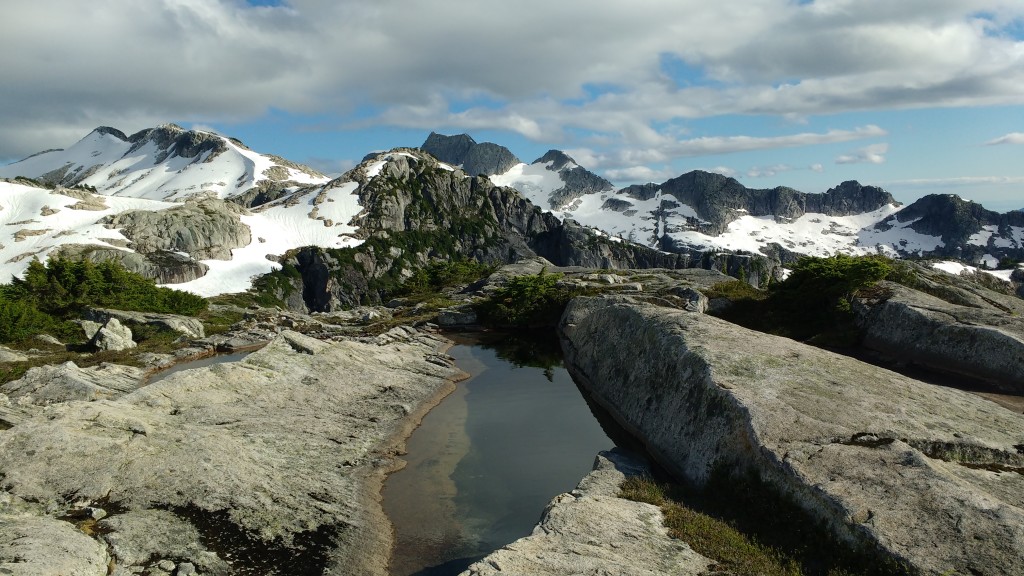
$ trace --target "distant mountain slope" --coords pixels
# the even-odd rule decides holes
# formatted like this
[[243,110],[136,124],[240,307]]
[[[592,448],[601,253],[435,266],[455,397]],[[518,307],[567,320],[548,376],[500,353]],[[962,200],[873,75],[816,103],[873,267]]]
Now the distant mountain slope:
[[550,209],[556,212],[567,210],[578,200],[585,195],[611,191],[615,188],[610,182],[578,165],[573,159],[563,152],[556,150],[549,150],[546,154],[528,165],[523,163],[517,164],[504,173],[492,176],[491,180],[498,184],[516,188],[535,204],[545,209]]
[[515,187],[536,204],[544,207],[563,219],[572,219],[630,241],[673,252],[712,251],[742,251],[777,255],[783,253],[827,255],[839,252],[863,253],[886,252],[891,254],[906,253],[906,247],[899,244],[904,238],[864,230],[899,210],[899,204],[889,193],[879,188],[848,181],[824,193],[810,194],[783,187],[762,190],[747,188],[734,179],[708,172],[694,171],[658,184],[633,185],[617,190],[607,181],[579,166],[564,153],[552,150],[531,165],[519,164],[503,174],[491,176],[495,183]]
[[[415,255],[364,253],[360,271],[371,276],[383,268],[400,276],[425,263],[442,243],[452,254],[494,260],[538,253],[556,262],[598,266],[724,267],[753,281],[800,255],[884,253],[897,256],[940,256],[993,267],[1002,260],[1024,259],[1024,213],[999,214],[953,196],[929,196],[903,208],[885,190],[848,181],[823,193],[804,193],[785,187],[752,190],[723,175],[694,171],[658,184],[633,185],[617,190],[608,181],[580,166],[564,152],[551,150],[529,165],[498,144],[476,142],[469,135],[447,136],[432,133],[420,149],[402,148],[372,155],[334,181],[284,159],[251,151],[237,141],[214,134],[167,125],[126,136],[114,128],[98,128],[67,150],[48,150],[0,169],[0,216],[0,278],[21,274],[32,257],[45,258],[56,250],[77,257],[117,259],[149,276],[206,295],[246,290],[255,276],[280,268],[281,257],[307,245],[324,251],[356,246],[394,231],[423,233]],[[334,302],[342,301],[342,284],[335,285]]]
[[1024,212],[1012,211],[1002,214],[986,209],[980,204],[949,194],[940,195],[936,194],[923,197],[874,227],[880,230],[900,227],[934,238],[935,246],[931,253],[936,256],[954,258],[972,262],[983,262],[992,267],[1002,258],[1024,259]]
[[66,186],[87,185],[102,194],[162,201],[178,201],[201,196],[232,198],[259,186],[274,183],[280,187],[324,184],[329,178],[311,169],[280,158],[251,151],[240,142],[209,132],[186,130],[171,123],[155,128],[143,130],[129,137],[114,128],[100,127],[66,150],[50,150],[0,168],[0,178],[29,177],[46,183]]

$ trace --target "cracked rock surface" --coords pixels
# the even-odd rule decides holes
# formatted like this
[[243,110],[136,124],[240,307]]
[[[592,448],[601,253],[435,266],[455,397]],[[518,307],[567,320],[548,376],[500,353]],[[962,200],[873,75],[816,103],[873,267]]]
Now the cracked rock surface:
[[[243,360],[183,371],[112,400],[54,402],[0,434],[0,478],[9,502],[32,502],[35,507],[17,514],[0,499],[3,533],[35,532],[37,523],[55,526],[96,548],[123,573],[186,565],[202,574],[385,574],[391,531],[377,500],[380,480],[393,466],[396,446],[427,407],[448,391],[460,373],[440,351],[448,342],[412,329],[397,329],[373,339],[328,343],[287,331]],[[99,567],[92,571],[52,570],[30,558],[20,573],[108,574],[108,563],[95,564],[87,554],[38,540],[32,546],[57,558],[77,558]],[[23,557],[24,541],[1,537],[0,559]],[[49,398],[59,398],[58,392],[45,388]]]
[[751,331],[712,317],[638,303],[625,297],[576,299],[567,309],[560,326],[568,369],[622,424],[642,438],[660,463],[691,483],[704,484],[716,468],[738,473],[751,468],[850,543],[867,543],[927,573],[955,572],[1010,576],[1024,571],[1024,417],[972,394],[919,382],[886,370],[790,340]]

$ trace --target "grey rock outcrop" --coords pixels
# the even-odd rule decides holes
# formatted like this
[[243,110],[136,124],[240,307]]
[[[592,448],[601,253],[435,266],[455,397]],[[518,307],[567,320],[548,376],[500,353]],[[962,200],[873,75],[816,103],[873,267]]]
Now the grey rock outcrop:
[[44,574],[74,576],[105,576],[108,572],[109,558],[105,547],[76,528],[70,523],[51,518],[0,514],[0,573],[12,576],[36,576]]
[[478,323],[478,317],[474,308],[470,305],[461,305],[440,310],[438,313],[437,324],[443,327],[453,327],[474,325]]
[[618,451],[599,453],[592,472],[570,493],[559,495],[548,506],[532,535],[513,542],[470,566],[461,576],[531,575],[538,576],[560,576],[568,574],[614,574],[622,576],[691,575],[705,574],[712,562],[695,552],[682,541],[669,537],[660,509],[653,505],[622,499],[617,496],[621,483],[628,477],[649,473],[642,463]]
[[3,346],[0,346],[0,362],[16,362],[25,361],[29,358],[24,354],[20,353]]
[[567,366],[575,379],[643,441],[663,466],[688,481],[703,486],[717,469],[741,476],[749,470],[818,519],[842,540],[875,548],[928,574],[948,572],[1000,575],[1024,574],[1024,454],[1024,417],[974,395],[922,383],[864,363],[785,339],[751,331],[712,317],[641,304],[622,298],[573,300],[562,319],[561,331]]
[[208,266],[188,256],[172,252],[162,250],[146,254],[97,245],[70,244],[62,246],[53,252],[51,256],[80,260],[87,259],[94,262],[114,261],[128,270],[162,284],[172,284],[188,282],[201,277],[209,270]]
[[102,220],[108,227],[117,229],[131,240],[133,249],[146,254],[158,252],[187,252],[194,260],[209,259],[231,260],[231,249],[247,246],[251,240],[250,229],[239,219],[244,209],[236,204],[214,199],[205,199],[198,201],[190,201],[166,210],[156,211],[133,210],[110,216]]
[[[860,298],[855,306],[864,335],[862,343],[864,347],[881,353],[889,359],[941,371],[952,372],[987,381],[999,390],[1012,394],[1024,394],[1024,321],[1016,312],[1011,314],[992,306],[980,307],[953,304],[937,297],[890,282],[883,282],[880,286],[886,297],[880,300]],[[963,291],[965,301],[972,292]]]
[[116,310],[112,309],[90,308],[85,311],[84,317],[95,322],[104,323],[112,319],[116,319],[123,323],[128,322],[156,327],[160,329],[174,331],[190,338],[205,338],[205,330],[202,323],[199,319],[180,315]]
[[111,553],[122,566],[144,566],[155,563],[152,559],[167,558],[190,558],[193,570],[198,567],[203,575],[232,574],[231,565],[202,544],[202,536],[195,526],[171,512],[164,510],[142,510],[125,512],[103,520],[100,525],[104,532],[102,539],[109,547]]
[[80,400],[88,401],[117,398],[138,388],[144,380],[145,371],[139,368],[106,363],[86,368],[80,368],[73,362],[69,361],[58,365],[49,365],[30,368],[22,378],[3,384],[0,390],[10,398],[33,404],[42,405]]
[[[0,433],[0,470],[5,488],[18,497],[36,503],[60,517],[70,506],[103,508],[110,514],[100,522],[124,533],[106,538],[134,559],[158,547],[159,533],[178,534],[160,554],[161,558],[200,567],[243,559],[250,573],[384,574],[391,536],[377,499],[383,475],[397,464],[393,457],[398,445],[432,402],[452,389],[451,380],[461,373],[437,350],[447,343],[411,329],[396,329],[372,341],[327,343],[285,331],[267,346],[240,361],[179,372],[118,399],[61,403]],[[214,555],[198,546],[183,522],[199,532],[201,542],[220,541]],[[169,511],[177,520],[161,514],[138,516],[153,510]],[[40,574],[46,565],[25,566]]]

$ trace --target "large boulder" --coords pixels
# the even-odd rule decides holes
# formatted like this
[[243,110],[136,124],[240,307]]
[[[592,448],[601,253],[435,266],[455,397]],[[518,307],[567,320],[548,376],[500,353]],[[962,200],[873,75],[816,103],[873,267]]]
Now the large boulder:
[[28,360],[28,356],[22,353],[0,345],[0,363],[15,362],[20,362]]
[[966,392],[925,384],[874,366],[783,338],[751,331],[709,316],[653,306],[621,298],[580,298],[570,303],[560,326],[567,366],[574,378],[625,426],[643,440],[662,465],[686,481],[703,486],[723,472],[739,479],[752,470],[768,485],[823,522],[838,537],[855,546],[867,546],[931,575],[946,572],[1009,576],[1024,573],[1024,425],[1024,416]]
[[881,353],[890,359],[938,370],[958,373],[990,382],[996,389],[1013,394],[1024,394],[1024,318],[991,306],[985,308],[954,304],[931,295],[886,281],[876,293],[885,294],[883,299],[860,298],[856,307],[864,334],[862,346]]
[[[115,552],[136,558],[154,554],[198,567],[244,558],[248,573],[305,573],[384,574],[392,535],[377,498],[384,475],[398,464],[394,458],[400,442],[430,404],[453,388],[451,381],[461,373],[438,350],[448,342],[410,330],[395,329],[374,341],[326,343],[288,331],[241,361],[182,371],[118,399],[56,404],[0,434],[0,475],[10,493],[46,508],[55,516],[67,514],[69,506],[102,508],[110,514],[101,521],[109,528],[126,531],[119,537],[107,537]],[[202,548],[182,523],[189,523],[216,554]],[[150,510],[169,511],[176,520],[160,514],[137,515]],[[53,573],[38,565],[35,573]],[[180,536],[157,537],[161,531]]]
[[90,340],[89,344],[99,351],[121,351],[136,347],[131,329],[124,325],[116,318],[110,318],[102,324],[83,321],[82,326]]
[[245,209],[236,204],[211,198],[198,201],[189,201],[179,206],[159,211],[133,210],[110,216],[102,220],[108,227],[117,229],[131,241],[131,247],[137,251],[146,254],[161,252],[185,252],[195,260],[210,259],[231,260],[231,249],[247,246],[252,241],[249,227],[241,222],[241,214],[245,213]]
[[113,261],[130,271],[155,281],[160,284],[171,284],[188,282],[204,276],[209,268],[206,264],[201,263],[186,255],[174,252],[161,251],[145,254],[124,249],[106,246],[83,244],[68,244],[55,249],[51,257],[61,257],[76,260],[89,260],[95,262]]
[[86,319],[100,323],[106,323],[111,319],[115,319],[122,323],[129,322],[137,324],[154,326],[160,329],[174,331],[190,338],[205,338],[205,330],[201,321],[197,318],[179,315],[94,308],[85,310],[84,315]]

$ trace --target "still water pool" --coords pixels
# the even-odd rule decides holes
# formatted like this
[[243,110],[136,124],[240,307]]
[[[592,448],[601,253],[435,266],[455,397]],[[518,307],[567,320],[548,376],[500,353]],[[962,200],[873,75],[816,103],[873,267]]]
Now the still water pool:
[[560,356],[528,344],[507,341],[487,344],[481,342],[458,344],[449,351],[459,367],[472,375],[427,415],[407,443],[406,467],[388,477],[383,490],[383,506],[395,527],[396,539],[391,565],[393,576],[457,574],[483,555],[531,533],[547,503],[558,494],[569,491],[591,470],[597,452],[614,447],[561,363]]

